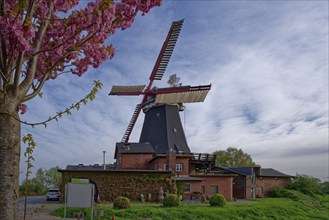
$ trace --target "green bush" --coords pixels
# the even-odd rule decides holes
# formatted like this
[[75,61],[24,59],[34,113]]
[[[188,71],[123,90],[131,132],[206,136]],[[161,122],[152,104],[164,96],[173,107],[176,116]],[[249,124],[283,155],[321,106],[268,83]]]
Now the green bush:
[[321,182],[320,180],[311,176],[306,175],[302,174],[297,174],[295,178],[293,180],[289,187],[289,189],[299,191],[307,195],[312,196],[318,195],[322,194],[320,186]]
[[221,194],[215,194],[210,198],[209,202],[210,206],[212,206],[225,207],[226,203],[226,201],[223,195]]
[[179,198],[176,194],[170,194],[166,196],[165,197],[163,201],[163,206],[166,207],[176,207],[180,206],[181,202]]
[[131,206],[131,202],[128,198],[124,197],[117,197],[114,201],[113,206],[114,208],[119,209],[123,209],[130,208]]
[[283,189],[275,187],[273,189],[272,187],[269,191],[268,196],[274,198],[281,198],[285,197],[283,195]]

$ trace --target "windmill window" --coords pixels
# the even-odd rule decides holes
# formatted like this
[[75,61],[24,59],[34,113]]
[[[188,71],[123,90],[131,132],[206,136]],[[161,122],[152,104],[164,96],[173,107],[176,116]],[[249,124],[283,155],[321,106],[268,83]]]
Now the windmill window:
[[175,127],[173,130],[174,133],[177,133],[177,129]]
[[160,113],[156,113],[156,117],[160,117]]

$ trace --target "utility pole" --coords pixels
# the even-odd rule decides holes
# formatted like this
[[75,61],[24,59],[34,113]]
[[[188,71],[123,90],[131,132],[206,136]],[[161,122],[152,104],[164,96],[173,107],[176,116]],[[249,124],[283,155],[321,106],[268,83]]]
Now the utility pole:
[[103,165],[105,171],[106,169],[105,156],[106,152],[107,151],[103,151]]

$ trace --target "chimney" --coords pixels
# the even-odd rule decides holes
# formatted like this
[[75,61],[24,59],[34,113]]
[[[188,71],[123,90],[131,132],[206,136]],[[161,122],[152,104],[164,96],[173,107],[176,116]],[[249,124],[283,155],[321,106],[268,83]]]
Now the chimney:
[[176,171],[176,151],[175,151],[172,149],[171,149],[167,152],[166,159],[167,161],[166,162],[169,170]]

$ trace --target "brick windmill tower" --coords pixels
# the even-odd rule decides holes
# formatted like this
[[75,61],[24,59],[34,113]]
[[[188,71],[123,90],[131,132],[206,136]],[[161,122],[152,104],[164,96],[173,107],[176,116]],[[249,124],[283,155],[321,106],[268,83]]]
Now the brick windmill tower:
[[[169,80],[170,87],[162,88],[152,87],[154,80],[161,80],[168,64],[181,30],[184,20],[173,22],[161,50],[149,79],[148,85],[130,86],[113,86],[109,95],[128,96],[132,96],[143,95],[141,103],[137,105],[134,112],[127,129],[120,143],[117,143],[117,149],[136,151],[152,151],[153,155],[164,154],[170,150],[174,150],[178,153],[185,154],[190,154],[191,152],[188,146],[178,111],[184,111],[184,103],[203,102],[205,99],[212,85],[190,86],[183,86],[178,83],[179,79],[176,75],[172,75]],[[129,138],[139,115],[142,109],[145,114],[145,117],[140,139],[138,143],[129,143]],[[139,148],[140,149],[133,149],[131,148]],[[148,148],[146,145],[150,145]]]

